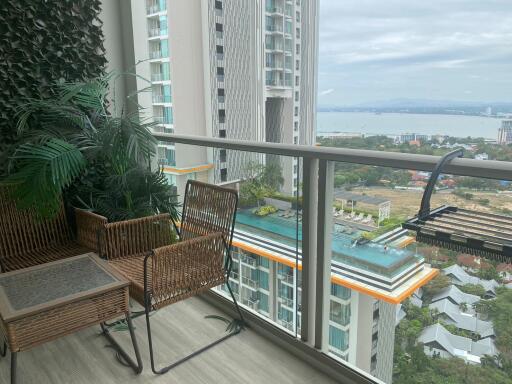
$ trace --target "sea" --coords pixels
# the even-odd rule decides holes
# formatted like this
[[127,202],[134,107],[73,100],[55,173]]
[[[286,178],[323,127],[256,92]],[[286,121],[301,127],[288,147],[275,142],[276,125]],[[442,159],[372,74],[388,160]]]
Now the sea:
[[456,137],[482,137],[488,139],[496,139],[501,122],[501,118],[478,116],[472,116],[433,114],[384,113],[338,112],[317,112],[317,133],[339,132],[373,134],[394,135],[405,133],[414,133],[432,135],[440,134]]

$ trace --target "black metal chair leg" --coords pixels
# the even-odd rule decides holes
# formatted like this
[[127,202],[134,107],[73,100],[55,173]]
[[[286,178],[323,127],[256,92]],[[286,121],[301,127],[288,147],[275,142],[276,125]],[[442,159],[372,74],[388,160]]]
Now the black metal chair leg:
[[7,352],[7,344],[4,340],[3,345],[3,350],[0,351],[0,357],[5,357]]
[[[116,321],[110,322],[106,322],[105,321],[104,326],[110,329],[111,328],[117,326],[126,322],[126,320],[125,319],[121,319]],[[145,311],[143,310],[141,311],[135,311],[131,312],[130,316],[132,320],[145,315]]]
[[16,384],[17,380],[17,352],[11,352],[11,384]]
[[155,363],[151,330],[150,317],[150,308],[146,306],[146,318],[148,338],[151,366],[151,367],[154,374],[164,374],[177,366],[226,340],[231,337],[240,333],[243,328],[243,317],[229,285],[228,283],[228,288],[234,301],[238,313],[240,317],[239,321],[235,318],[233,326],[227,328],[231,330],[229,333],[205,346],[178,360],[169,365],[159,369],[156,368]]
[[239,316],[239,320],[241,323],[242,328],[244,324],[243,314],[242,316],[242,314],[238,304],[234,295],[231,287],[229,281],[229,276],[226,282],[226,286],[227,286],[233,301],[237,312]]
[[132,359],[124,350],[112,336],[108,328],[104,323],[100,324],[103,334],[111,344],[113,348],[117,351],[118,355],[133,369],[136,374],[140,374],[143,370],[143,366],[141,357],[136,338],[134,331],[132,320],[129,314],[126,314],[126,320],[130,334],[131,339],[135,354],[136,360],[136,364]]

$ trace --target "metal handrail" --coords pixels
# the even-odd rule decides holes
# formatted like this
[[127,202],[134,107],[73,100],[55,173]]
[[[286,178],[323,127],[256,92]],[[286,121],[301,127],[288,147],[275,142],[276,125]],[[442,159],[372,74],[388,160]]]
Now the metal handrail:
[[[412,154],[406,153],[356,149],[312,146],[302,145],[234,140],[187,135],[165,134],[157,134],[155,139],[167,142],[244,151],[323,160],[406,169],[432,172],[441,157],[439,156]],[[512,180],[512,162],[489,160],[479,160],[463,158],[456,158],[444,167],[444,172],[464,176],[488,178],[502,180]]]

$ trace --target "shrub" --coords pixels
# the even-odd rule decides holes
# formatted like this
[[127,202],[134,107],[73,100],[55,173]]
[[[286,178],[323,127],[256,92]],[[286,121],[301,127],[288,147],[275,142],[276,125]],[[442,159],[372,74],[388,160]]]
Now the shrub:
[[267,206],[263,206],[253,211],[254,214],[258,216],[263,217],[273,213],[275,213],[279,210],[277,208],[271,205],[265,205]]

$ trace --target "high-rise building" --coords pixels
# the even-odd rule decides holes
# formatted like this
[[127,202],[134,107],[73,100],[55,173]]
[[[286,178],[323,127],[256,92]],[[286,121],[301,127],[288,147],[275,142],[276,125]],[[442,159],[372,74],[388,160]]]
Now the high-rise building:
[[[154,133],[175,133],[232,139],[313,145],[316,127],[316,96],[318,1],[288,0],[255,1],[251,0],[130,0],[130,21],[133,33],[133,61],[137,75],[136,90],[149,90],[138,94],[138,101],[147,111],[147,117],[158,123]],[[236,182],[243,178],[245,168],[251,160],[261,163],[279,161],[282,168],[284,180],[283,190],[290,194],[297,194],[298,167],[295,159],[269,157],[227,150],[210,150],[181,145],[162,144],[158,148],[158,159],[172,183],[181,191],[187,179],[194,178],[221,184]]]
[[501,126],[498,130],[498,138],[497,140],[498,144],[508,145],[508,144],[512,143],[512,120],[502,120],[502,124]]
[[[137,75],[134,82],[125,84],[127,91],[138,90],[137,102],[146,108],[146,117],[158,123],[154,130],[155,134],[173,133],[232,139],[313,145],[316,131],[317,56],[318,0],[132,0],[128,3],[121,2],[122,33],[124,62],[135,66]],[[384,267],[367,265],[354,253],[343,263],[332,263],[333,280],[329,304],[329,322],[324,324],[328,341],[325,351],[389,382],[391,377],[397,296],[430,273],[422,259],[404,251],[399,271],[385,269],[386,275],[375,279]],[[292,332],[300,333],[302,313],[302,277],[297,262],[300,245],[293,244],[298,222],[284,218],[274,232],[255,226],[251,217],[245,216],[244,230],[236,230],[233,271],[231,282],[236,297],[243,306]],[[160,143],[158,158],[170,180],[181,194],[187,179],[192,178],[220,184],[235,183],[244,178],[244,171],[251,159],[260,163],[280,162],[285,182],[282,190],[289,194],[297,194],[298,166],[295,159],[274,156]],[[244,212],[237,212],[237,221],[244,219]]]

